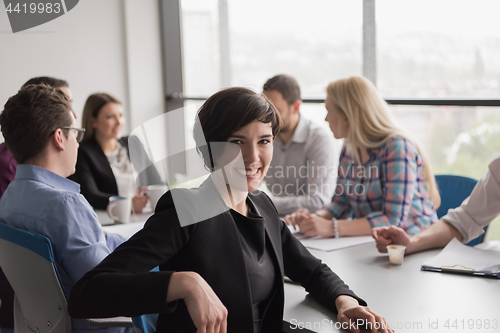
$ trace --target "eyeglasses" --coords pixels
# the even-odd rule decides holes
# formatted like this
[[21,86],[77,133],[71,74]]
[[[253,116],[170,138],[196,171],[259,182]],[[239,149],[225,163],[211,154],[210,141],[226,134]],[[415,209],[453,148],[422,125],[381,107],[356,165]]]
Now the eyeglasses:
[[[83,140],[85,132],[85,129],[80,128],[68,127],[64,126],[66,127],[60,127],[57,129],[61,129],[70,130],[72,129],[77,131],[76,141],[79,143]],[[50,136],[54,134],[56,130],[54,130],[50,135]]]

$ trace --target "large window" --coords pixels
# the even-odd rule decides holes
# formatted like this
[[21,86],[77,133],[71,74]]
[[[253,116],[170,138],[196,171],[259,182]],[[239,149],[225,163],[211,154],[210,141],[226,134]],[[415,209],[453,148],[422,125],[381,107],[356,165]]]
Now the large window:
[[[362,0],[347,1],[317,0],[306,2],[299,0],[249,1],[231,0],[182,0],[182,17],[185,93],[190,96],[205,96],[225,86],[242,85],[259,89],[267,78],[277,73],[287,73],[296,77],[301,84],[305,98],[324,97],[324,87],[329,81],[346,76],[362,74],[362,35],[363,15]],[[430,98],[435,97],[492,98],[500,94],[500,63],[497,59],[500,52],[500,25],[496,16],[500,9],[500,2],[496,0],[449,0],[412,2],[396,0],[378,0],[376,4],[376,29],[377,85],[384,97]]]
[[[244,86],[259,90],[267,79],[279,73],[286,73],[295,77],[300,82],[304,97],[324,97],[326,84],[331,80],[351,75],[362,75],[362,1],[349,1],[315,0],[307,2],[300,0],[273,1],[261,0],[248,1],[230,0],[220,2],[215,0],[182,0],[182,12],[185,94],[189,96],[207,96],[225,86]],[[225,12],[220,6],[227,3],[227,17],[220,19]]]
[[[479,178],[487,171],[488,164],[500,151],[500,34],[500,0],[449,0],[431,1],[374,0],[375,4],[376,54],[376,84],[384,99],[400,99],[429,100],[434,105],[437,99],[455,100],[447,105],[425,106],[426,102],[414,102],[415,105],[389,105],[390,109],[398,122],[416,138],[428,154],[436,174],[455,174]],[[184,96],[206,98],[223,87],[239,85],[259,91],[266,80],[276,74],[285,73],[294,76],[301,86],[305,102],[301,109],[302,115],[328,127],[324,120],[326,112],[322,103],[307,103],[307,99],[323,99],[327,82],[354,75],[363,74],[363,50],[371,43],[363,40],[363,24],[370,26],[370,14],[363,16],[364,0],[312,0],[307,2],[300,0],[181,0]],[[190,119],[186,119],[186,146],[192,146]],[[466,100],[491,99],[494,106],[486,107],[480,102],[460,102]],[[190,118],[201,102],[187,99],[186,105],[191,105]]]
[[377,86],[385,97],[408,97],[429,98],[434,97],[477,98],[494,98],[500,96],[500,24],[497,16],[500,11],[500,0],[438,0],[403,1],[397,0],[378,0],[376,4],[377,42]]
[[489,162],[500,153],[500,107],[452,107],[412,106],[390,106],[391,110],[398,122],[415,137],[428,154],[436,174],[455,174],[469,176],[477,179],[486,173]]
[[[308,2],[297,0],[252,1],[226,0],[181,0],[185,96],[205,97],[226,86],[239,85],[249,87],[259,91],[266,79],[278,73],[286,73],[296,77],[302,89],[304,99],[324,98],[326,85],[334,79],[362,74],[363,50],[363,0],[348,1],[316,0]],[[378,0],[375,4],[376,22],[377,86],[384,98],[452,98],[497,99],[500,94],[500,24],[496,16],[500,9],[500,2],[496,0],[459,1],[451,0],[410,2],[397,0]],[[390,109],[400,124],[415,136],[429,154],[436,173],[460,174],[478,178],[486,172],[488,163],[500,150],[495,140],[500,134],[500,108],[494,107],[391,105]],[[323,121],[326,112],[323,104],[305,103],[301,110],[303,115],[327,126]]]
[[[301,86],[304,99],[325,98],[325,86],[332,80],[353,75],[362,75],[363,61],[363,0],[347,1],[317,0],[306,2],[299,0],[249,1],[229,0],[182,0],[182,35],[185,96],[206,97],[226,86],[241,85],[259,91],[266,79],[278,73],[286,73],[295,77]],[[496,0],[459,1],[451,0],[410,2],[397,0],[378,0],[375,4],[376,22],[377,86],[383,96],[389,99],[402,98],[425,99],[440,98],[479,99],[484,98],[497,99],[500,94],[500,24],[496,16],[500,9],[500,2]],[[500,135],[500,107],[391,105],[390,109],[399,123],[413,135],[428,153],[437,174],[458,174],[478,178],[486,172],[488,163],[500,150],[496,140]],[[323,120],[326,112],[322,103],[304,103],[301,111],[304,116],[327,127]],[[190,144],[190,120],[186,119],[186,142]]]

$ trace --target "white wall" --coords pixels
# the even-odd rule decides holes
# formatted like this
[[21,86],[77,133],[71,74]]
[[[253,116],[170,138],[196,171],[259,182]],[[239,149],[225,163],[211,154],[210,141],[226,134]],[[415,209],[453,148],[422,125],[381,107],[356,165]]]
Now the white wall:
[[26,31],[12,34],[5,9],[0,8],[0,111],[8,97],[16,93],[20,86],[31,77],[40,76],[52,76],[67,80],[74,95],[74,109],[80,118],[85,101],[89,94],[100,91],[111,93],[121,100],[124,106],[128,123],[126,129],[126,133],[146,120],[164,112],[159,13],[158,2],[151,0],[83,0],[75,8],[57,19]]
[[156,0],[125,0],[125,16],[129,93],[129,97],[130,109],[133,111],[130,118],[131,129],[164,112],[165,108],[161,46],[161,34],[159,8],[159,2]]

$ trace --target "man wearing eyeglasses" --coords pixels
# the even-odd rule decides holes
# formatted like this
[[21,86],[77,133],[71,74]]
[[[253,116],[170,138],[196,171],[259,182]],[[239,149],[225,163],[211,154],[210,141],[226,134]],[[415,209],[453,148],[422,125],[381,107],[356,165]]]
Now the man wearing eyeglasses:
[[[56,264],[64,289],[68,293],[79,278],[103,259],[119,244],[124,240],[121,236],[109,233],[105,236],[94,212],[91,206],[81,194],[79,185],[66,178],[75,171],[79,142],[83,138],[84,130],[76,127],[70,100],[63,92],[45,85],[27,85],[8,100],[0,117],[0,125],[6,144],[18,163],[15,179],[9,186],[0,200],[0,222],[48,237],[52,244]],[[72,320],[72,332],[84,332],[92,330],[85,320]],[[116,328],[105,330],[108,332],[120,330]]]
[[[16,173],[17,163],[5,143],[0,143],[0,198],[1,198],[8,185],[13,181]],[[72,94],[67,81],[51,77],[44,76],[42,77],[35,77],[28,80],[22,87],[32,84],[44,84],[60,90],[66,94],[72,103]],[[13,327],[13,322],[6,323],[3,315],[5,311],[5,306],[0,311],[0,326],[11,328]],[[76,119],[76,114],[72,111],[75,117]]]
[[[13,311],[14,292],[0,268],[0,298],[4,304],[0,309],[0,327],[5,328],[14,328]],[[17,167],[17,163],[15,159],[4,142],[0,144],[0,199],[8,186],[14,179]],[[28,80],[23,86],[24,87],[31,84],[44,84],[60,90],[65,93],[72,102],[72,94],[67,81],[51,77],[44,76],[42,77],[35,77]]]

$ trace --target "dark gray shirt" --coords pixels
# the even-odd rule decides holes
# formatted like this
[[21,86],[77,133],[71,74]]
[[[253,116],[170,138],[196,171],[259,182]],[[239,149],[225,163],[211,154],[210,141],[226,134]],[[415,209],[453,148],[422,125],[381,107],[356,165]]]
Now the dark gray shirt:
[[276,265],[270,255],[272,251],[270,242],[268,241],[265,233],[264,218],[259,215],[257,210],[249,199],[246,200],[249,206],[249,218],[231,209],[231,213],[239,232],[243,250],[244,258],[249,280],[253,307],[254,329],[255,333],[259,333],[260,322],[271,297],[272,293],[276,286]]

